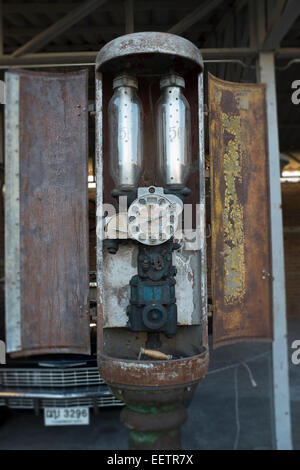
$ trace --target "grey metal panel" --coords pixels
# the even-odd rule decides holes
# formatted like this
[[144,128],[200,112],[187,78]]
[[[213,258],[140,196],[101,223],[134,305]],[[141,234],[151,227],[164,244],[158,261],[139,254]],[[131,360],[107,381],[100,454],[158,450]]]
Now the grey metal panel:
[[97,208],[96,215],[96,252],[97,274],[97,325],[98,351],[102,349],[103,343],[103,284],[103,237],[104,233],[103,228],[103,150],[102,119],[103,92],[102,85],[102,74],[96,72],[96,80],[95,85],[96,93],[96,126],[95,130],[96,136],[96,185],[96,204]]
[[203,75],[201,72],[198,77],[198,91],[199,125],[199,181],[201,216],[202,217],[200,227],[200,237],[202,237],[202,244],[200,250],[200,297],[202,333],[202,343],[204,347],[208,349],[208,330],[207,307],[207,275],[206,252],[206,207],[205,200],[206,202],[205,189],[205,154],[204,131],[204,98]]
[[19,181],[19,90],[20,86],[19,82],[19,78],[16,74],[7,72],[5,75],[6,87],[5,126],[6,137],[5,160],[5,179],[6,183],[5,196],[5,276],[6,283],[5,288],[6,316],[6,344],[7,352],[16,351],[21,350],[21,331],[20,326],[21,316],[20,293],[20,208]]

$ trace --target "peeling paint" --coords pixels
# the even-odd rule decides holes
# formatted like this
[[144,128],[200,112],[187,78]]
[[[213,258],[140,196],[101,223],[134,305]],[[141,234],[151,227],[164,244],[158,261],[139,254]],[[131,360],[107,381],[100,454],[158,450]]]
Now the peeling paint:
[[200,289],[200,277],[199,252],[191,252],[182,249],[173,253],[173,262],[177,269],[175,290],[176,294],[176,300],[178,311],[178,325],[185,325],[200,324],[201,307],[200,302],[201,302]]
[[237,192],[237,183],[242,184],[242,153],[240,152],[241,130],[240,116],[231,116],[226,113],[222,113],[222,128],[224,143],[225,141],[223,162],[224,168],[225,192],[223,223],[224,225],[224,248],[225,302],[232,303],[241,300],[245,293],[245,267],[244,244],[244,234],[243,207],[239,199]]
[[124,360],[106,356],[100,353],[98,358],[101,375],[105,378],[108,383],[113,384],[119,384],[143,387],[150,387],[154,384],[157,386],[168,386],[192,383],[197,381],[204,377],[207,372],[208,366],[208,351],[204,350],[201,354],[177,360],[141,361],[136,361]]
[[[120,247],[116,255],[103,252],[103,262],[106,268],[103,272],[103,312],[104,327],[124,327],[127,325],[128,317],[126,313],[126,308],[129,304],[130,298],[130,291],[129,282],[132,277],[137,274],[137,247],[133,244],[128,244]],[[200,324],[200,316],[201,312],[200,299],[200,277],[199,252],[188,252],[184,250],[173,252],[173,262],[177,269],[175,292],[178,311],[178,325],[185,325]]]
[[272,283],[263,279],[262,270],[271,272],[269,188],[266,108],[265,97],[265,85],[227,82],[209,75],[209,89],[211,178],[212,264],[213,324],[213,347],[244,340],[270,340],[272,336]]

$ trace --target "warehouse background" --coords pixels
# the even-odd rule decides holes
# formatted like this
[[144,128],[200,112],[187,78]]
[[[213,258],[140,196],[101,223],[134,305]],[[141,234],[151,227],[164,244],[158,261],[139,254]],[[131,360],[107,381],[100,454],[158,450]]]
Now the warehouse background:
[[[280,151],[281,155],[282,189],[287,313],[292,322],[300,316],[300,135],[298,129],[300,125],[300,105],[292,104],[292,82],[300,78],[300,2],[288,0],[188,0],[183,1],[167,0],[129,0],[91,1],[83,2],[68,0],[59,1],[51,0],[36,1],[0,0],[0,78],[4,78],[4,71],[11,67],[28,67],[38,70],[44,69],[63,72],[72,69],[89,68],[89,87],[90,109],[89,128],[90,175],[93,179],[94,143],[94,119],[93,115],[94,79],[94,60],[99,49],[109,41],[125,33],[143,31],[158,31],[171,32],[184,36],[202,50],[205,61],[205,84],[208,71],[220,78],[237,82],[256,82],[257,57],[261,50],[274,50],[275,54]],[[0,337],[3,337],[4,317],[4,216],[3,198],[0,203],[0,296]],[[90,270],[95,271],[95,189],[89,189],[90,234]],[[0,160],[0,190],[3,185],[4,146],[3,127],[3,108],[1,104],[0,120],[1,137]],[[207,170],[209,170],[209,159],[208,136],[206,131]],[[210,267],[210,253],[208,249],[208,267]],[[209,284],[209,298],[211,293]]]

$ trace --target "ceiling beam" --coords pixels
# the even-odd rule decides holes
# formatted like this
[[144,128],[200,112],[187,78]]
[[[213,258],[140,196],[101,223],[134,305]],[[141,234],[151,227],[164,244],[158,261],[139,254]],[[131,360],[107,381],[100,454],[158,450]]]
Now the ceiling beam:
[[288,0],[284,9],[280,16],[273,24],[270,29],[267,33],[264,41],[262,46],[262,50],[273,50],[277,48],[280,44],[282,40],[286,35],[300,14],[300,0]]
[[88,15],[97,8],[104,4],[107,0],[88,0],[76,8],[72,10],[62,18],[56,22],[39,34],[25,44],[19,48],[13,53],[13,57],[19,57],[26,54],[38,51],[52,40],[67,30],[72,26]]
[[[30,66],[35,67],[52,66],[89,65],[94,65],[96,57],[99,51],[70,52],[63,52],[59,53],[55,52],[39,53],[35,53],[27,54],[21,57],[14,57],[11,55],[6,55],[0,56],[0,68],[18,67],[21,66],[25,67]],[[204,59],[241,59],[244,57],[255,57],[258,53],[257,49],[241,48],[229,48],[225,49],[219,48],[211,48],[207,49],[199,49]]]
[[183,33],[193,25],[201,20],[208,15],[220,5],[225,0],[208,0],[203,4],[202,4],[190,13],[168,30],[168,33],[179,34]]
[[52,67],[63,65],[68,66],[72,64],[94,64],[98,51],[83,51],[81,52],[56,52],[36,53],[32,53],[19,57],[15,57],[11,55],[6,55],[0,56],[0,68],[5,68],[23,66],[35,66],[33,67],[54,66]]
[[134,32],[134,0],[125,0],[125,30],[126,34],[129,34]]
[[[109,25],[105,24],[100,26],[93,25],[87,26],[77,26],[71,27],[68,31],[68,36],[72,41],[72,35],[87,35],[91,34],[96,35],[101,37],[104,34],[109,35],[124,34],[124,25],[121,24],[117,25]],[[22,38],[31,37],[40,33],[43,31],[41,28],[35,28],[31,26],[21,27],[12,26],[8,27],[5,27],[3,31],[5,38],[10,37],[20,40]],[[164,31],[173,25],[170,23],[161,23],[152,25],[151,24],[147,24],[139,26],[139,30],[143,29],[143,31],[153,31],[153,27],[157,31]],[[208,33],[212,31],[213,27],[207,23],[202,25],[201,26],[201,31]],[[200,29],[195,26],[190,29],[190,31],[197,31]],[[77,44],[78,48],[80,46]]]
[[[63,0],[56,3],[40,2],[36,3],[32,2],[26,3],[25,2],[13,3],[8,0],[3,4],[4,14],[7,15],[20,14],[29,16],[36,13],[63,14],[69,13],[70,7],[76,8],[81,5],[82,1],[79,0],[71,3]],[[155,10],[159,12],[163,11],[165,12],[169,12],[169,10],[174,8],[174,0],[156,0],[155,2],[147,0],[137,0],[135,3],[135,11],[142,12]],[[113,11],[119,13],[123,12],[123,0],[112,0],[106,3],[105,11]],[[189,8],[186,2],[176,2],[176,9],[182,14],[187,12]]]
[[274,0],[267,0],[267,30],[269,31],[278,20],[279,19],[287,0]]
[[214,42],[218,34],[223,32],[228,26],[231,18],[236,13],[240,11],[245,5],[247,0],[236,0],[234,4],[231,7],[223,16],[218,23],[214,27],[211,33],[206,39],[204,43],[204,47],[209,47],[211,46],[211,42]]
[[[47,50],[44,54],[51,53],[65,53],[67,48],[69,53],[74,52],[78,54],[88,52],[93,53],[93,51],[99,50],[108,42],[103,39],[95,41],[86,44],[80,45],[80,50],[78,44],[69,44],[68,46],[61,44],[52,44],[47,46]],[[10,45],[5,47],[5,53],[6,51],[5,57],[9,57],[15,49],[15,44],[14,46]],[[20,57],[20,59],[28,57],[25,55]],[[124,26],[122,32],[124,35]]]
[[[65,66],[94,65],[98,50],[93,51],[69,52],[53,52],[29,54],[17,58],[10,55],[6,55],[0,56],[0,69],[6,69],[12,67],[24,67],[29,66],[38,68],[45,66]],[[241,60],[252,57],[256,57],[260,51],[256,48],[240,47],[235,47],[233,48],[199,48],[204,60],[215,60],[222,59],[226,60],[233,59],[233,60],[237,59]],[[278,48],[275,52],[276,59],[291,59],[296,58],[300,59],[300,48]]]
[[249,39],[249,43],[250,47],[257,47],[258,38],[257,27],[257,11],[256,0],[248,0],[248,23]]
[[289,59],[300,58],[300,47],[291,47],[293,48],[283,47],[285,48],[280,48],[276,49],[275,53],[275,57],[281,59]]
[[266,29],[266,4],[265,0],[256,0],[256,24],[257,44],[262,45],[266,37],[267,32]]
[[[50,66],[61,65],[69,66],[73,64],[81,65],[88,64],[94,65],[98,50],[93,51],[73,52],[53,52],[28,54],[18,58],[7,55],[0,56],[0,66],[2,69],[16,66],[27,66],[31,65],[37,67],[48,65]],[[235,47],[233,48],[199,48],[204,60],[233,59],[238,59],[242,60],[248,57],[256,57],[260,51],[256,48],[240,47]],[[278,59],[285,59],[300,58],[300,48],[278,48],[275,52],[275,57]]]

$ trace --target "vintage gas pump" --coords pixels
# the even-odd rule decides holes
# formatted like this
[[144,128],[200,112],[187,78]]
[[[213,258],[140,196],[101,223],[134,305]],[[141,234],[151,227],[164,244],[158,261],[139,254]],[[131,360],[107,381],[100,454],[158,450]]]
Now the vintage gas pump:
[[[120,419],[130,430],[130,446],[141,448],[180,448],[180,427],[188,416],[182,402],[193,393],[199,380],[204,377],[208,367],[208,357],[206,323],[206,278],[204,232],[205,217],[204,202],[203,112],[202,97],[202,75],[203,65],[200,52],[193,44],[183,38],[164,33],[136,33],[115,39],[100,50],[96,62],[97,149],[96,164],[98,220],[97,245],[98,269],[98,360],[100,373],[115,395],[127,404]],[[184,222],[189,229],[184,231]]]

